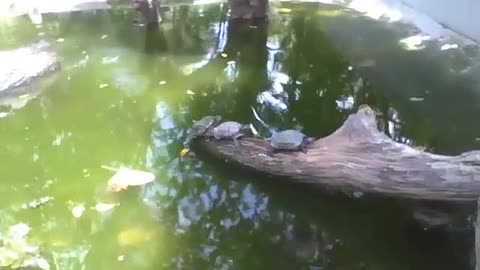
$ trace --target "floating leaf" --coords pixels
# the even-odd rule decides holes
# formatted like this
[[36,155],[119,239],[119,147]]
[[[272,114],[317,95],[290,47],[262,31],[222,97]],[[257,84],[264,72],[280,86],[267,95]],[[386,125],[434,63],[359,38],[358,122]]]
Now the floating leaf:
[[15,225],[14,225],[9,228],[8,235],[15,238],[22,238],[26,236],[29,232],[31,228],[26,224],[22,223],[20,223]]
[[[154,173],[144,171],[136,170],[125,168],[117,168],[115,175],[111,177],[107,184],[110,191],[113,192],[117,192],[126,189],[130,186],[137,186],[144,185],[153,181],[154,181],[155,177]],[[112,170],[113,169],[107,166],[101,166],[106,169]]]
[[54,199],[53,197],[49,196],[45,196],[35,200],[34,200],[23,205],[22,204],[22,208],[36,208],[41,206]]
[[120,204],[106,203],[97,203],[95,206],[95,210],[99,212],[104,212],[110,210],[119,205]]
[[57,240],[52,240],[50,244],[53,247],[67,247],[72,244],[68,241],[62,240],[64,239],[61,239]]
[[163,80],[159,82],[159,85],[165,85],[166,83],[167,82]]
[[49,270],[50,268],[50,264],[42,257],[38,255],[37,256],[33,256],[24,260],[21,266],[24,267],[34,267],[39,268],[45,270]]
[[226,58],[229,56],[225,53],[221,53],[220,55],[225,58]]
[[63,42],[64,40],[64,38],[59,38],[58,37],[57,42]]
[[85,210],[85,206],[83,204],[79,204],[81,205],[78,205],[72,208],[72,215],[76,218],[82,217],[81,216]]
[[109,86],[108,84],[104,83],[105,84],[101,84],[100,83],[99,88],[101,88],[101,89],[106,87]]
[[180,157],[182,157],[182,158],[188,154],[190,150],[187,148],[183,148],[180,152]]
[[119,57],[120,56],[117,56],[113,57],[103,57],[102,60],[102,64],[107,64],[118,63]]
[[0,266],[3,267],[8,267],[12,265],[17,261],[19,256],[17,253],[6,247],[0,247]]
[[186,91],[188,95],[195,95],[195,93],[189,89]]
[[109,36],[105,34],[101,36],[101,39],[104,39],[108,37]]
[[117,260],[120,261],[124,261],[124,255],[121,255],[117,257]]
[[451,49],[458,49],[458,44],[445,44],[441,46],[441,50],[443,51]]
[[288,8],[277,8],[277,12],[282,13],[290,13],[292,10]]
[[145,241],[149,239],[151,232],[147,231],[143,227],[137,226],[138,227],[131,228],[123,231],[118,234],[117,239],[118,243],[122,245],[136,245]]
[[342,10],[338,9],[339,10],[321,10],[316,12],[316,14],[320,16],[333,17],[342,15]]
[[409,98],[409,100],[415,102],[419,102],[424,100],[424,98],[420,97],[413,97]]
[[33,267],[48,270],[50,269],[50,265],[44,258],[39,255],[39,247],[26,242],[25,237],[29,232],[31,228],[28,225],[21,223],[9,227],[7,236],[3,237],[2,241],[4,246],[0,247],[0,267],[19,268]]

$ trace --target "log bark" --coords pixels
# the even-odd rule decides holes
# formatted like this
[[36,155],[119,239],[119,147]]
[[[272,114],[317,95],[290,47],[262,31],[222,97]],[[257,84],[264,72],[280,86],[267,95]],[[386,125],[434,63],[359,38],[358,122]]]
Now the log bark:
[[479,213],[480,205],[480,198],[478,198],[477,202],[475,226],[475,270],[480,270],[480,211]]
[[24,90],[28,91],[30,90],[22,87],[36,79],[50,74],[60,69],[60,65],[56,58],[55,54],[49,51],[50,44],[44,41],[40,41],[29,46],[24,47],[12,50],[0,51],[0,97],[12,95],[24,94]]
[[264,139],[248,137],[238,140],[237,147],[230,141],[217,141],[199,140],[200,145],[209,153],[217,157],[241,166],[275,176],[282,177],[295,181],[342,190],[352,190],[384,195],[394,197],[427,200],[450,201],[474,201],[480,196],[480,151],[467,152],[457,156],[449,156],[437,155],[421,151],[406,145],[395,142],[377,129],[376,124],[375,113],[368,107],[362,107],[357,113],[350,115],[346,121],[339,129],[329,136],[317,140],[307,148],[307,153],[297,152],[288,152],[278,153],[271,157],[267,155],[268,142]]

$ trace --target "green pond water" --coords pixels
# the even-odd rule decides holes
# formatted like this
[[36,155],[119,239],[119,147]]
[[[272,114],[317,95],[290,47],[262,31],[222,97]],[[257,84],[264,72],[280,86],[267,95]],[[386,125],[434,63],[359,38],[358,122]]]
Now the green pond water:
[[[337,129],[360,104],[368,104],[380,112],[378,127],[394,140],[441,154],[455,154],[480,148],[480,127],[476,118],[480,113],[480,90],[478,78],[465,70],[478,55],[475,47],[441,51],[439,42],[429,41],[422,50],[407,51],[398,41],[415,33],[408,25],[381,23],[332,6],[284,3],[292,11],[274,15],[268,24],[246,25],[225,19],[225,8],[219,5],[177,7],[164,10],[164,23],[149,29],[132,24],[135,14],[130,10],[91,11],[45,15],[43,24],[36,28],[24,17],[0,25],[0,49],[8,49],[28,44],[40,38],[50,41],[62,64],[62,71],[34,85],[41,93],[24,105],[16,100],[13,110],[4,100],[0,122],[0,232],[19,222],[30,225],[29,237],[41,247],[41,252],[54,269],[327,269],[468,269],[472,264],[472,231],[467,227],[427,229],[412,218],[408,202],[362,195],[357,192],[340,194],[243,172],[195,151],[183,159],[178,159],[185,133],[194,120],[209,114],[220,114],[223,118],[254,124],[263,136],[269,134],[255,119],[250,107],[254,107],[263,120],[277,128],[298,128],[310,136],[323,137]],[[107,181],[114,174],[101,166],[126,167],[155,172],[155,182],[112,194],[105,191]],[[116,207],[107,211],[96,211],[97,203],[116,203]],[[44,198],[51,199],[37,207],[25,208],[21,205]],[[71,214],[80,205],[86,207],[81,216]]]

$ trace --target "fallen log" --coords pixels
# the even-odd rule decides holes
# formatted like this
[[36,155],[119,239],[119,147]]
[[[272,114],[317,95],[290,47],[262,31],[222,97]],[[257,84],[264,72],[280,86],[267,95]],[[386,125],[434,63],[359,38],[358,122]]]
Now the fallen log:
[[22,87],[41,77],[46,76],[60,69],[60,65],[54,53],[50,51],[49,52],[50,44],[44,41],[40,41],[28,46],[11,50],[0,51],[0,97],[25,94],[25,91],[31,91],[32,89]]
[[476,206],[477,206],[476,210],[475,229],[475,270],[480,270],[480,211],[479,213],[480,207],[480,198],[478,198]]
[[457,156],[449,156],[437,155],[415,149],[409,146],[395,142],[377,129],[375,115],[372,109],[366,106],[356,113],[349,116],[343,125],[331,135],[317,140],[307,148],[307,153],[297,152],[276,153],[273,157],[267,156],[268,142],[263,139],[248,137],[239,139],[236,147],[232,141],[225,140],[219,141],[199,140],[199,144],[210,154],[229,162],[274,176],[285,177],[294,181],[318,185],[340,190],[352,190],[401,198],[443,201],[474,201],[480,196],[480,151],[467,152]]

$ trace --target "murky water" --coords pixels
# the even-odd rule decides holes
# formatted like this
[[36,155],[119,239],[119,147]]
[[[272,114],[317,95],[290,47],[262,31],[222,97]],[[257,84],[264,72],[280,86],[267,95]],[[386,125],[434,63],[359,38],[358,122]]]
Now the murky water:
[[[406,51],[397,41],[412,35],[412,29],[404,25],[385,25],[333,7],[311,4],[285,5],[292,11],[273,16],[269,24],[245,25],[225,19],[225,9],[220,5],[178,7],[165,10],[165,21],[157,28],[147,29],[132,24],[135,15],[129,10],[93,11],[45,16],[43,26],[35,28],[24,17],[0,27],[0,48],[10,48],[29,43],[40,37],[50,41],[61,59],[63,69],[50,80],[37,85],[42,92],[28,103],[4,102],[0,124],[0,197],[1,213],[0,228],[4,230],[15,223],[24,222],[32,228],[30,234],[42,246],[42,252],[55,269],[465,269],[471,264],[471,231],[458,229],[426,230],[414,220],[403,202],[378,198],[356,198],[351,194],[336,194],[243,173],[194,153],[181,161],[178,157],[185,131],[193,121],[207,114],[220,114],[225,118],[247,123],[255,121],[249,106],[253,106],[265,121],[278,128],[295,127],[312,136],[320,137],[331,134],[359,104],[367,103],[382,113],[378,126],[397,141],[421,147],[436,153],[453,154],[480,148],[480,129],[475,116],[480,115],[480,89],[478,79],[467,68],[477,55],[475,49],[440,51],[441,43],[429,42],[424,50]],[[112,195],[105,192],[106,183],[112,174],[101,165],[130,167],[156,172],[155,182]],[[22,208],[23,204],[49,196],[49,201],[35,208]],[[97,203],[117,203],[116,207],[107,211],[94,210]],[[71,210],[83,204],[86,209],[80,217],[74,217]],[[256,123],[262,134],[269,134]]]

